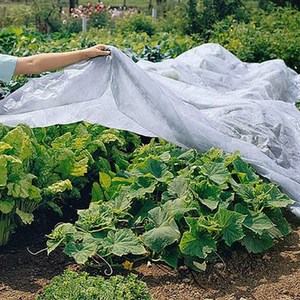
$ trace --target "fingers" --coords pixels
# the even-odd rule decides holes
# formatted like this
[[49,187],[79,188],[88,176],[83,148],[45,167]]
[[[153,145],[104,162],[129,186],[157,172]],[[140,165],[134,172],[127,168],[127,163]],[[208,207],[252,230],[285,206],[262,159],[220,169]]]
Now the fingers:
[[94,46],[98,49],[99,53],[99,55],[104,56],[110,55],[111,53],[111,51],[110,51],[108,46],[106,45],[101,44]]
[[99,51],[99,55],[102,56],[107,56],[111,54],[112,53],[108,50],[106,51]]
[[108,46],[100,44],[101,45],[98,45],[88,48],[84,50],[82,50],[85,54],[87,59],[93,58],[99,56],[106,56],[111,55],[111,51],[109,50]]
[[99,44],[95,46],[93,46],[100,50],[104,51],[104,50],[108,49],[108,46],[103,44]]

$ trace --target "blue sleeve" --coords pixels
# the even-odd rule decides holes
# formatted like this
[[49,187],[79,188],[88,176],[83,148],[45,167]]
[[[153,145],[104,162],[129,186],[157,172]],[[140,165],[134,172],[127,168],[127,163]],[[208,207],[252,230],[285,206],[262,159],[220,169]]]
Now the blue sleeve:
[[12,56],[8,55],[4,55],[0,54],[0,81],[2,81],[8,83],[9,83],[12,78],[13,75],[15,70],[17,61],[17,57]]

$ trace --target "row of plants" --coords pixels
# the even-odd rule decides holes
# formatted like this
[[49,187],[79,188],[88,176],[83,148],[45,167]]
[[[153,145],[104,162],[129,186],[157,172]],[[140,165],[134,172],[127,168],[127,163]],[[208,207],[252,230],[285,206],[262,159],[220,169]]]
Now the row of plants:
[[99,125],[92,125],[84,122],[70,125],[31,129],[26,125],[20,125],[15,128],[0,126],[0,189],[1,193],[0,206],[0,245],[5,245],[15,228],[23,224],[29,224],[34,220],[33,211],[41,206],[49,206],[58,213],[62,215],[61,206],[75,202],[85,197],[85,193],[89,190],[98,173],[109,160],[112,166],[126,168],[127,161],[123,159],[140,143],[140,139],[131,133],[108,129]]
[[205,270],[207,263],[222,255],[225,249],[238,245],[244,246],[249,252],[259,253],[273,246],[275,240],[288,234],[291,230],[280,209],[294,203],[274,185],[261,178],[243,161],[238,153],[226,154],[222,150],[214,149],[202,154],[194,150],[184,150],[163,141],[157,143],[153,140],[148,144],[137,148],[127,168],[115,172],[108,163],[99,173],[99,181],[94,183],[91,193],[92,201],[89,208],[78,211],[78,219],[75,224],[67,223],[59,224],[48,237],[47,245],[49,254],[58,247],[62,248],[64,253],[74,258],[77,263],[92,266],[98,266],[108,262],[110,266],[122,265],[126,268],[131,268],[134,262],[144,260],[162,261],[175,268],[185,264],[196,271]]
[[38,207],[48,205],[60,214],[62,205],[69,205],[70,201],[77,202],[85,200],[85,205],[92,199],[90,208],[78,211],[79,218],[75,224],[61,224],[51,233],[47,244],[49,253],[58,247],[63,247],[65,253],[73,257],[79,264],[92,263],[97,258],[105,258],[116,264],[123,263],[128,257],[134,262],[134,256],[162,260],[176,268],[179,264],[186,264],[192,267],[205,265],[206,261],[214,258],[220,250],[238,242],[246,247],[249,252],[260,252],[274,245],[273,239],[289,234],[290,228],[279,209],[289,205],[293,202],[275,186],[262,179],[241,159],[239,154],[225,154],[222,150],[213,149],[202,155],[194,150],[184,150],[163,141],[158,143],[154,140],[143,146],[139,137],[130,133],[83,122],[75,124],[32,129],[25,125],[20,125],[14,128],[0,126],[1,198],[0,202],[1,230],[1,245],[5,244],[16,227],[23,224],[30,224],[33,220],[33,212]]

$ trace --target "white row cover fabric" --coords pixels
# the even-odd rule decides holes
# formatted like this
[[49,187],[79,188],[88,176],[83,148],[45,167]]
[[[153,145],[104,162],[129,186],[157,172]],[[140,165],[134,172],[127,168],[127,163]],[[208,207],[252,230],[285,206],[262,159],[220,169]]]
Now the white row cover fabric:
[[300,76],[286,66],[282,60],[274,60],[261,63],[244,63],[218,44],[205,44],[185,52],[176,58],[157,63],[141,61],[136,64],[118,49],[111,47],[112,56],[101,57],[70,66],[62,71],[36,79],[32,79],[24,86],[0,102],[0,122],[11,127],[23,122],[33,127],[41,127],[57,124],[65,124],[85,120],[92,123],[99,123],[105,126],[132,131],[147,136],[158,136],[178,145],[205,151],[212,147],[221,148],[229,152],[239,150],[246,161],[250,163],[261,174],[279,185],[296,203],[290,209],[300,217],[300,113],[293,103],[300,98]]

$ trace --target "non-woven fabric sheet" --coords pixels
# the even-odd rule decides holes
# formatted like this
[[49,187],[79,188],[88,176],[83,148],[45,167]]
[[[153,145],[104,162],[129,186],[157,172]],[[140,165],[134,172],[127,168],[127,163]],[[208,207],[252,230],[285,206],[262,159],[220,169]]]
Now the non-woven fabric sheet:
[[0,101],[0,122],[11,127],[23,122],[32,127],[42,127],[57,124],[66,124],[83,120],[93,123],[98,123],[108,127],[127,130],[148,136],[158,136],[180,146],[206,151],[212,147],[221,148],[229,152],[239,150],[243,158],[248,162],[262,175],[279,185],[283,191],[296,201],[291,210],[300,217],[300,113],[295,106],[295,101],[300,98],[300,76],[285,65],[282,60],[273,60],[262,63],[244,63],[218,44],[205,44],[187,51],[176,58],[157,63],[142,61],[135,63],[117,48],[111,47],[111,56],[97,58],[70,66],[62,71],[31,80],[21,88]]

